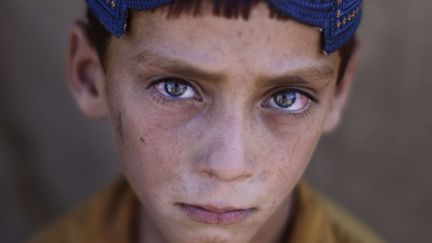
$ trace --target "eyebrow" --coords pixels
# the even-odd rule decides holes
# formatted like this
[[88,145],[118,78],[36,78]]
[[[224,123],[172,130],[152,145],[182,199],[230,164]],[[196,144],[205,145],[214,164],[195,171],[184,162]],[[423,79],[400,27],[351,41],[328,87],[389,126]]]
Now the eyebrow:
[[[193,64],[187,60],[172,58],[151,50],[144,50],[138,54],[133,58],[138,65],[144,65],[163,70],[163,71],[186,78],[216,82],[221,82],[227,79],[227,75],[217,72],[212,72]],[[274,76],[266,76],[264,75],[258,78],[258,82],[265,84],[290,83],[298,84],[303,83],[314,83],[322,80],[327,81],[323,84],[329,83],[330,79],[337,71],[331,66],[326,64],[317,63],[309,66],[300,66],[293,69],[287,68],[284,73]]]
[[186,60],[167,57],[158,53],[153,51],[146,50],[133,57],[138,65],[143,65],[152,67],[157,69],[161,69],[166,72],[170,73],[184,77],[192,78],[201,80],[205,80],[217,82],[227,79],[226,75],[221,73],[213,72],[206,70],[186,61]]
[[261,77],[260,81],[265,84],[282,84],[286,83],[297,84],[311,84],[320,82],[323,85],[327,85],[332,79],[332,78],[336,72],[332,66],[325,64],[319,64],[315,65],[295,68],[294,70],[287,70],[286,72],[276,76]]

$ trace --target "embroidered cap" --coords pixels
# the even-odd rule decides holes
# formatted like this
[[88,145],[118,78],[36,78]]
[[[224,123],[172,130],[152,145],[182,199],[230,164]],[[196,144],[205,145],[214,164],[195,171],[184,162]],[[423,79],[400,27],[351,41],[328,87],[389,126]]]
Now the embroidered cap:
[[[323,49],[325,53],[332,53],[348,42],[353,36],[360,22],[362,11],[362,0],[267,0],[271,5],[282,13],[300,22],[320,28],[323,34]],[[86,0],[90,10],[104,27],[116,37],[119,38],[123,36],[127,28],[127,15],[129,10],[147,10],[156,8],[172,2],[174,0]]]

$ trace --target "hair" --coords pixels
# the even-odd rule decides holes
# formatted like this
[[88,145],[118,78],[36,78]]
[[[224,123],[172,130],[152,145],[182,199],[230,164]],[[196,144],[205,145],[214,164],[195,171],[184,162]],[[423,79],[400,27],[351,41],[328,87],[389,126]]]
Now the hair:
[[[207,0],[212,3],[213,11],[212,10],[213,15],[228,18],[242,18],[247,20],[253,7],[259,2],[263,2],[265,0]],[[101,24],[99,22],[89,9],[86,11],[87,21],[85,26],[87,34],[91,43],[97,52],[102,63],[105,63],[106,51],[112,34]],[[167,11],[167,18],[175,18],[185,14],[196,16],[200,15],[203,11],[202,7],[204,1],[200,0],[176,0],[169,4],[161,7],[161,8]],[[338,82],[343,78],[348,62],[352,55],[353,50],[356,45],[356,38],[354,37],[346,44],[340,48],[341,62],[338,75]],[[269,5],[270,14],[269,17],[281,20],[291,19],[273,7]]]

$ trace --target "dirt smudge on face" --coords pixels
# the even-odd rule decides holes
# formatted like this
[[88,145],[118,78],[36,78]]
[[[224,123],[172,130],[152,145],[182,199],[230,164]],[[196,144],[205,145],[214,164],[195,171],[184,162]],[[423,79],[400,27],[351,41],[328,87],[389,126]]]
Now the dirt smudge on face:
[[121,139],[121,141],[124,141],[123,124],[122,119],[123,119],[122,116],[122,112],[121,111],[118,113],[117,120],[117,124],[116,128],[117,132],[119,135]]

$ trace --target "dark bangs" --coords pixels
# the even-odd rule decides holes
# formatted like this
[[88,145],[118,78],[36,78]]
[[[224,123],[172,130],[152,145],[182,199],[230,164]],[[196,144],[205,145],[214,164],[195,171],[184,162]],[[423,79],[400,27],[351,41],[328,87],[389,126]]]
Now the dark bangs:
[[[176,0],[171,3],[161,8],[168,10],[168,17],[177,17],[183,14],[187,14],[195,16],[202,14],[203,10],[203,5],[207,4],[211,4],[212,9],[212,13],[216,16],[222,16],[226,18],[238,18],[240,17],[247,20],[254,6],[261,2],[268,3],[264,0]],[[283,19],[289,19],[284,15],[277,10],[273,8],[269,4],[270,17],[274,18]]]
[[[175,0],[170,3],[152,11],[162,10],[160,11],[166,11],[167,18],[175,18],[185,14],[188,15],[197,16],[201,15],[208,6],[204,6],[207,4],[211,4],[213,15],[229,18],[242,18],[246,20],[249,18],[252,10],[257,4],[262,2],[267,4],[269,2],[265,0]],[[102,64],[104,64],[106,50],[110,39],[112,35],[100,24],[92,13],[87,8],[87,21],[86,30],[90,41],[96,49]],[[356,40],[355,37],[340,49],[340,54],[342,58],[339,70],[338,81],[342,78],[347,67],[348,62],[356,45]],[[268,4],[269,12],[270,12],[269,17],[281,20],[291,19],[279,11]]]
[[[168,18],[172,18],[179,17],[184,14],[188,15],[197,16],[203,14],[205,4],[211,4],[212,12],[215,16],[219,16],[227,18],[238,18],[240,17],[247,20],[254,6],[261,2],[268,4],[266,0],[175,0],[170,3],[154,10],[153,11],[159,10],[166,11]],[[87,19],[86,32],[91,42],[94,46],[103,64],[105,58],[105,54],[111,34],[103,27],[88,8],[86,15]],[[282,20],[289,18],[287,17],[269,5],[270,17]]]

